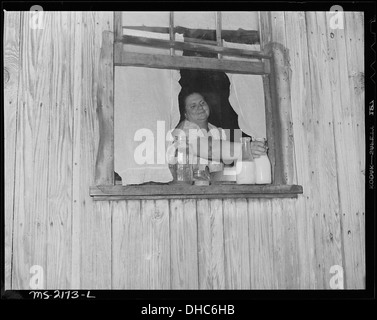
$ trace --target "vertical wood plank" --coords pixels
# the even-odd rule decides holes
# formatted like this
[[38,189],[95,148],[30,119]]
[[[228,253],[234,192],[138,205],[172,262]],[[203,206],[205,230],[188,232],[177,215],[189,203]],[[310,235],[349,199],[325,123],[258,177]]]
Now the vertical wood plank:
[[81,288],[106,289],[111,289],[112,280],[111,279],[112,274],[111,271],[111,217],[113,209],[112,206],[113,206],[112,202],[97,201],[94,205],[91,213],[92,219],[86,221],[88,224],[81,228],[81,241],[85,242],[85,247],[82,251],[81,258],[85,259],[85,263],[81,262],[82,269],[81,280]]
[[308,118],[312,121],[313,135],[310,142],[312,150],[309,154],[313,162],[309,164],[312,169],[312,184],[313,198],[311,199],[313,208],[314,228],[316,251],[318,266],[318,279],[322,278],[322,283],[319,287],[330,288],[330,268],[334,265],[343,265],[340,231],[339,203],[336,158],[334,142],[334,133],[331,125],[332,113],[332,97],[329,74],[328,50],[326,32],[326,17],[324,12],[306,12],[307,29],[308,31],[310,78],[312,97],[312,105],[309,109]]
[[262,289],[269,290],[278,288],[275,276],[274,260],[273,247],[274,249],[273,240],[272,213],[271,200],[248,199],[249,231],[250,261],[251,289]]
[[170,239],[169,230],[170,226],[169,215],[169,200],[156,200],[153,204],[152,228],[152,258],[150,267],[151,269],[151,276],[150,289],[171,289],[170,276],[170,268],[171,264],[170,257]]
[[114,211],[113,220],[113,276],[112,289],[148,289],[148,282],[149,268],[143,248],[143,242],[150,239],[143,239],[143,233],[142,210],[141,201],[135,200],[126,201],[127,207],[123,204],[119,203]]
[[[327,35],[328,40],[330,60],[329,59],[330,71],[329,73],[331,82],[333,114],[334,120],[334,141],[336,149],[336,155],[338,175],[341,218],[343,232],[341,236],[344,244],[345,271],[347,284],[347,288],[354,289],[359,289],[364,287],[364,280],[365,274],[363,256],[362,239],[364,235],[359,232],[360,221],[358,215],[364,213],[364,176],[359,167],[359,160],[362,156],[359,152],[358,144],[364,144],[364,140],[358,141],[358,135],[355,124],[358,117],[356,114],[363,110],[363,105],[360,105],[355,97],[356,92],[350,88],[354,85],[348,66],[348,59],[357,60],[351,53],[349,57],[346,44],[347,38],[344,29],[330,30]],[[352,13],[345,12],[345,20],[352,19]],[[356,143],[350,148],[350,141],[354,141]],[[356,40],[351,46],[358,45]],[[327,14],[327,20],[331,19]]]
[[286,36],[285,23],[285,12],[281,11],[270,11],[271,35],[271,41],[279,43],[285,47],[286,47],[286,43],[285,40]]
[[223,215],[222,208],[222,200],[218,199],[212,200],[198,200],[197,203],[198,229],[198,248],[199,270],[199,289],[225,289],[224,258]]
[[72,184],[72,252],[71,275],[71,289],[80,289],[80,282],[81,266],[80,261],[81,251],[80,238],[81,232],[80,227],[82,203],[81,200],[81,196],[83,192],[81,184],[81,168],[85,164],[81,164],[80,152],[81,150],[81,135],[84,135],[81,130],[81,125],[83,109],[82,98],[82,91],[83,65],[82,67],[83,60],[82,37],[83,13],[78,11],[73,13],[74,17],[74,37],[71,54],[73,61],[71,65],[71,81],[73,89],[72,92],[73,118],[73,138],[72,143],[73,147],[72,152],[72,177],[73,175]]
[[285,289],[299,289],[300,284],[299,280],[300,280],[299,260],[298,258],[299,254],[298,247],[298,239],[295,201],[297,200],[291,199],[284,199],[282,206],[285,217],[283,225],[284,225],[284,240],[285,246],[284,250],[285,262],[285,267],[286,271],[285,276]]
[[[174,12],[170,11],[172,12],[169,12],[169,37],[170,41],[175,41],[174,23]],[[175,51],[174,48],[170,48],[170,55],[173,56],[175,55]]]
[[[112,231],[113,229],[112,244],[112,289],[170,289],[170,256],[169,233],[169,211],[168,200],[143,200],[141,201],[122,201],[117,204],[113,214]],[[124,203],[128,203],[127,207]]]
[[273,253],[274,265],[279,266],[279,267],[275,269],[274,275],[275,287],[278,289],[285,289],[286,282],[285,281],[285,277],[287,270],[284,261],[286,257],[284,255],[284,248],[288,245],[284,241],[284,214],[282,206],[282,201],[279,199],[274,199],[271,204],[272,206],[272,219],[273,241]]
[[199,285],[198,259],[197,250],[198,247],[197,236],[196,200],[170,200],[170,232],[171,254],[171,289],[197,289]]
[[114,41],[117,40],[115,41],[121,40],[123,35],[123,31],[122,26],[123,26],[122,19],[122,11],[115,11],[114,14]]
[[259,17],[259,28],[260,32],[259,32],[261,48],[263,50],[264,45],[271,42],[272,41],[271,20],[271,12],[269,11],[260,11],[258,15]]
[[[136,225],[137,221],[131,219],[134,211],[129,212],[128,208],[130,201],[114,201],[113,207],[111,228],[112,226],[112,266],[111,270],[112,276],[112,282],[111,289],[129,289],[126,285],[130,274],[132,278],[132,273],[128,266],[128,261],[130,246],[133,242],[129,241],[131,236],[129,233],[136,229]],[[139,208],[140,210],[140,203]]]
[[141,277],[140,281],[143,285],[142,288],[146,289],[150,288],[151,275],[150,262],[153,258],[154,253],[152,249],[152,231],[151,220],[153,215],[154,205],[154,201],[142,200],[141,201],[140,218],[141,226],[139,230],[140,238],[139,237],[140,246],[140,250],[138,253],[139,257],[139,261],[136,265],[140,266],[142,271]]
[[122,15],[123,15],[122,11],[118,11],[114,12],[114,28],[113,26],[114,34],[114,61],[121,61],[121,58],[123,49],[123,45],[120,41],[122,40],[123,32],[123,27],[122,29],[123,23],[123,19]]
[[290,51],[290,64],[292,69],[291,82],[291,93],[292,117],[294,138],[294,145],[297,174],[297,183],[303,186],[304,194],[296,200],[296,213],[299,254],[300,288],[307,289],[311,289],[315,287],[315,279],[314,268],[317,264],[315,260],[313,238],[312,213],[313,207],[309,205],[312,198],[312,189],[310,161],[310,149],[312,136],[310,127],[312,120],[307,114],[308,108],[312,105],[310,83],[310,74],[308,55],[308,45],[305,12],[285,12],[286,41],[287,47]]
[[292,184],[296,183],[295,171],[294,142],[292,126],[291,97],[291,70],[289,62],[289,53],[288,49],[279,43],[273,43],[271,50],[273,57],[271,70],[273,70],[272,75],[275,79],[277,100],[274,112],[274,124],[276,124],[274,129],[278,131],[275,135],[275,148],[278,144],[280,150],[279,158],[275,160],[281,163],[280,171],[282,169],[282,179],[281,183],[286,184]]
[[211,249],[212,254],[211,258],[212,280],[213,289],[225,289],[225,276],[224,237],[224,227],[223,220],[224,222],[222,207],[222,200],[218,199],[210,200],[211,231],[212,236]]
[[27,12],[21,13],[22,29],[21,47],[20,92],[18,103],[19,116],[19,124],[17,128],[17,145],[16,150],[17,156],[16,160],[14,225],[13,268],[12,273],[13,289],[29,289],[29,281],[31,277],[30,268],[34,265],[41,266],[43,273],[43,282],[40,277],[40,288],[45,288],[45,280],[48,267],[46,261],[47,241],[48,182],[49,144],[50,80],[52,57],[50,49],[51,43],[51,22],[53,14],[45,12],[44,17],[44,29],[31,30],[30,25],[31,15]]
[[249,230],[247,203],[246,199],[224,199],[223,202],[224,226],[225,261],[225,289],[250,289],[251,285],[250,272]]
[[[359,193],[358,210],[355,212],[358,219],[356,230],[360,236],[360,248],[354,250],[359,250],[360,254],[360,270],[365,273],[365,205],[364,201],[365,195],[365,158],[366,154],[365,133],[365,89],[364,80],[365,76],[364,63],[364,45],[365,41],[364,34],[364,12],[347,12],[345,19],[345,35],[347,56],[347,60],[351,94],[353,101],[354,108],[351,109],[353,119],[352,123],[354,131],[355,144],[358,148],[358,169],[363,175],[360,179]],[[362,283],[365,288],[365,275]]]
[[273,242],[274,254],[275,278],[277,289],[299,289],[299,279],[297,238],[297,234],[295,216],[295,209],[294,200],[288,199],[280,200],[282,199],[274,199],[272,202],[272,214]]
[[[80,207],[80,220],[79,224],[80,236],[79,243],[74,243],[80,247],[80,288],[108,288],[111,284],[108,278],[112,273],[108,271],[103,274],[97,274],[98,269],[96,264],[96,260],[100,261],[104,269],[107,264],[106,270],[111,270],[111,256],[106,248],[111,247],[111,228],[106,227],[111,223],[111,215],[106,211],[101,212],[99,211],[106,208],[104,204],[98,206],[89,195],[88,188],[94,184],[95,167],[99,137],[98,117],[96,112],[97,106],[97,92],[100,55],[102,40],[102,33],[104,30],[113,31],[113,12],[82,12],[81,35],[81,48],[82,52],[81,77],[81,100],[82,102],[80,106],[81,118],[80,126],[74,129],[80,131],[80,141],[74,141],[80,145],[79,156],[74,154],[74,158],[79,157],[80,161],[80,184],[79,195],[77,196]],[[93,234],[96,234],[96,241],[100,241],[103,244],[98,248],[93,247]],[[74,146],[75,153],[78,149]],[[95,255],[95,259],[91,258]]]
[[197,200],[198,234],[198,252],[199,274],[199,289],[213,289],[211,266],[211,220],[210,215],[209,200]]
[[266,129],[266,136],[268,143],[269,149],[268,156],[270,160],[271,164],[272,184],[279,184],[282,179],[280,171],[280,166],[276,162],[276,157],[278,156],[277,143],[275,142],[274,119],[274,105],[276,105],[276,87],[271,74],[269,75],[263,75],[263,85],[265,101],[265,107]]
[[142,258],[145,262],[146,266],[146,285],[148,289],[170,289],[170,256],[169,233],[169,211],[168,200],[160,200],[156,201],[152,200],[143,200],[141,203],[141,220],[142,224],[141,233],[141,252]]
[[17,132],[17,115],[19,88],[20,58],[20,12],[12,12],[4,11],[4,157],[4,169],[5,195],[4,199],[5,203],[5,213],[4,220],[5,236],[4,251],[5,263],[4,270],[5,290],[12,289],[11,277],[12,279],[12,255],[14,207],[15,168]]
[[[275,123],[275,110],[277,103],[277,98],[276,83],[274,80],[274,66],[271,58],[268,62],[271,74],[267,75],[263,75],[263,83],[265,102],[266,133],[266,137],[269,145],[269,151],[268,155],[271,163],[272,179],[272,184],[280,184],[282,180],[281,171],[281,166],[280,162],[277,162],[277,158],[279,158],[280,150],[276,136],[278,128]],[[266,53],[271,54],[272,31],[271,16],[271,12],[263,11],[259,13],[259,23],[261,50]]]
[[97,94],[97,113],[99,125],[99,142],[96,163],[95,181],[96,185],[114,185],[114,98],[114,80],[113,71],[114,67],[113,58],[113,33],[109,31],[102,31],[102,40],[97,79],[98,79]]
[[48,213],[47,244],[47,262],[48,270],[46,280],[46,287],[50,289],[58,288],[62,289],[71,288],[71,271],[72,246],[71,242],[72,226],[72,155],[73,113],[70,76],[71,64],[70,54],[74,27],[71,12],[54,12],[51,27],[51,49],[54,55],[50,77],[51,92],[50,103],[49,157],[48,172]]

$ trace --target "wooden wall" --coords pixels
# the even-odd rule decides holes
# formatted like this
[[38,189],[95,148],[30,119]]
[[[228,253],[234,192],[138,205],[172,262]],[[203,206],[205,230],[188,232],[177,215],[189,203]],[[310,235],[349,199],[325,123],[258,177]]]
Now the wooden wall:
[[290,83],[297,183],[303,186],[304,194],[295,199],[254,199],[91,201],[88,187],[94,183],[94,169],[98,147],[97,86],[98,64],[103,30],[113,30],[113,12],[44,12],[44,30],[32,30],[29,26],[30,17],[28,12],[5,12],[4,54],[5,70],[5,157],[6,288],[28,289],[32,265],[40,265],[44,271],[43,288],[140,289],[291,289],[295,288],[330,289],[331,265],[341,265],[344,269],[345,289],[365,288],[365,268],[364,197],[365,163],[363,57],[363,13],[345,13],[345,29],[330,30],[328,12],[271,12],[271,41],[281,43],[288,51],[291,69],[287,76]]

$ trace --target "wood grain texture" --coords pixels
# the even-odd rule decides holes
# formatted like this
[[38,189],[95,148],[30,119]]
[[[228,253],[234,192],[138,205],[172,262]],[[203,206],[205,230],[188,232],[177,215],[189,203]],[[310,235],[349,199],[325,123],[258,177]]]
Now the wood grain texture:
[[[271,200],[260,199],[248,199],[249,232],[250,262],[251,285],[251,289],[265,289],[269,290],[277,288],[277,283],[275,275],[275,265],[274,254],[273,250],[274,246],[273,239],[273,229],[272,225],[273,221]],[[276,269],[278,269],[280,265],[276,265]]]
[[268,11],[259,11],[258,15],[259,17],[260,42],[262,51],[265,45],[266,44],[272,42],[272,32],[271,27],[272,29],[271,18],[271,13]]
[[266,130],[266,136],[269,148],[268,156],[270,160],[271,166],[271,172],[272,184],[276,184],[280,183],[281,179],[277,173],[277,167],[276,158],[277,154],[274,130],[274,110],[273,106],[276,105],[276,89],[274,81],[272,81],[272,74],[263,76],[263,86],[265,101],[265,108]]
[[203,198],[207,199],[212,198],[220,198],[224,197],[231,198],[243,198],[254,197],[259,198],[294,197],[303,192],[301,186],[293,185],[248,185],[226,184],[214,184],[210,186],[180,185],[146,185],[124,186],[120,185],[110,186],[94,186],[90,188],[90,195],[96,200],[144,199],[189,198]]
[[308,47],[312,101],[312,106],[308,110],[307,117],[311,122],[310,129],[313,135],[310,142],[311,146],[309,165],[312,171],[312,177],[311,181],[313,194],[311,200],[313,202],[310,211],[314,220],[314,228],[317,268],[317,278],[320,287],[328,289],[331,277],[330,270],[331,266],[336,265],[343,266],[342,249],[340,234],[340,219],[338,190],[339,186],[337,179],[338,174],[336,160],[336,152],[334,142],[334,133],[331,125],[332,113],[332,97],[329,73],[329,58],[327,54],[326,19],[324,12],[306,12],[307,29],[309,48]]
[[275,127],[278,131],[275,144],[279,144],[281,148],[281,154],[277,161],[282,163],[281,169],[282,171],[282,184],[292,184],[296,183],[295,170],[294,145],[292,114],[291,107],[291,78],[292,71],[290,65],[290,59],[289,50],[284,46],[286,46],[284,37],[284,45],[274,43],[271,48],[273,57],[271,62],[273,65],[272,69],[274,72],[271,76],[275,77],[277,101],[276,107],[278,112],[273,115],[277,118],[275,121],[276,125]]
[[121,11],[117,11],[115,12],[114,13],[114,40],[116,40],[117,41],[122,39],[123,35],[122,25],[123,25],[122,21],[122,17],[123,15]]
[[147,281],[148,265],[144,256],[145,252],[142,251],[143,238],[141,205],[141,201],[136,201],[119,202],[115,204],[113,215],[112,234],[113,234],[112,257],[112,288],[117,289],[148,289]]
[[170,200],[170,234],[171,266],[171,289],[198,289],[199,285],[198,258],[197,224],[196,211],[196,200]]
[[130,201],[114,202],[114,206],[112,224],[112,289],[170,289],[170,252],[169,229],[169,204],[167,200],[153,201]]
[[274,184],[291,184],[296,181],[296,174],[294,152],[294,146],[291,98],[291,74],[289,50],[286,45],[284,12],[261,12],[260,17],[261,31],[264,35],[261,44],[263,52],[267,53],[271,55],[270,68],[271,72],[269,76],[264,76],[264,85],[266,106],[267,136],[268,142],[270,146],[270,156],[272,161],[273,181]]
[[[113,203],[112,222],[111,226],[112,228],[112,246],[111,250],[112,258],[112,266],[111,270],[112,278],[112,283],[111,288],[115,290],[127,288],[128,279],[128,275],[132,274],[131,269],[131,265],[127,256],[130,252],[131,246],[134,242],[130,242],[128,238],[133,230],[136,230],[138,218],[135,214],[134,209],[131,213],[127,210],[130,205],[130,201],[118,201]],[[140,202],[136,201],[138,204],[138,208],[140,211]],[[134,218],[133,225],[131,224],[133,216]],[[127,265],[130,264],[130,267]]]
[[115,56],[116,60],[114,62],[116,66],[139,66],[164,69],[177,69],[175,70],[186,69],[210,70],[226,72],[238,74],[255,74],[259,75],[268,74],[269,72],[266,68],[264,63],[259,61],[247,62],[247,63],[239,61],[225,60],[219,60],[210,58],[183,56],[176,56],[172,57],[169,55],[154,54],[152,55],[140,53],[136,53],[123,51],[121,57]]
[[51,27],[51,36],[49,50],[52,56],[50,75],[49,131],[48,186],[47,243],[47,260],[46,289],[67,289],[71,288],[72,230],[72,151],[73,129],[73,110],[71,90],[71,81],[72,63],[71,50],[74,28],[72,28],[74,17],[68,12],[55,12],[53,16]]
[[[353,71],[348,70],[348,66],[352,67],[348,60],[356,62],[356,58],[352,53],[353,47],[359,45],[354,35],[346,35],[344,29],[337,29],[328,34],[330,74],[334,120],[334,138],[335,144],[339,186],[340,207],[342,226],[342,239],[344,248],[345,270],[348,289],[359,289],[365,286],[364,280],[365,274],[363,257],[365,249],[362,244],[364,235],[361,231],[359,218],[365,210],[364,200],[365,196],[364,185],[365,180],[358,161],[362,156],[359,151],[358,145],[365,145],[364,140],[359,136],[357,128],[358,114],[363,108],[364,104],[355,97],[356,93],[353,89],[354,85],[352,75]],[[352,20],[354,14],[346,12],[344,16],[345,20]],[[348,39],[355,40],[350,46],[345,45]],[[355,148],[349,148],[350,141],[354,141]]]
[[219,54],[227,56],[244,57],[249,58],[260,59],[264,58],[265,59],[270,58],[270,56],[263,53],[264,52],[250,50],[222,47],[220,42],[216,45],[212,45],[186,42],[170,40],[166,40],[143,37],[131,36],[127,35],[123,35],[122,43],[135,45],[146,46],[157,48],[165,48],[177,50],[182,50],[200,52]]
[[[113,31],[113,12],[82,12],[82,22],[80,23],[81,41],[80,47],[82,59],[80,71],[81,88],[79,92],[81,102],[78,106],[80,111],[80,123],[76,130],[80,130],[80,140],[75,140],[79,147],[73,146],[80,154],[74,154],[74,158],[80,158],[78,166],[79,171],[79,185],[78,194],[74,195],[79,204],[79,231],[80,237],[74,242],[73,246],[79,246],[80,258],[80,288],[95,288],[102,289],[111,287],[111,271],[111,256],[106,248],[111,247],[111,228],[107,228],[111,221],[111,215],[99,212],[101,208],[108,208],[108,206],[98,206],[91,200],[87,187],[94,184],[95,168],[99,138],[99,132],[97,112],[97,93],[100,53],[102,42],[102,34],[104,30]],[[102,244],[98,249],[93,246],[93,240],[94,234]],[[102,268],[107,270],[102,275],[99,271],[96,261],[101,261]]]
[[[345,15],[345,38],[347,54],[347,63],[352,101],[353,108],[351,108],[353,132],[356,132],[355,139],[355,144],[358,148],[358,171],[363,175],[359,175],[359,181],[358,209],[356,212],[356,233],[358,233],[360,238],[360,249],[354,248],[354,250],[359,250],[360,256],[359,269],[365,272],[365,201],[365,161],[366,154],[365,117],[365,89],[364,80],[365,76],[364,63],[365,40],[364,29],[364,12],[352,12]],[[365,288],[365,276],[362,282]]]
[[83,61],[82,38],[83,35],[81,30],[83,22],[82,12],[74,12],[74,40],[71,53],[73,61],[71,67],[71,82],[73,87],[72,94],[73,117],[72,160],[72,234],[72,247],[71,280],[71,289],[80,289],[81,259],[81,252],[80,237],[81,231],[80,227],[81,217],[81,208],[83,204],[81,200],[84,195],[83,192],[81,182],[81,168],[82,166],[80,158],[81,148],[81,136],[85,136],[83,131],[76,128],[81,128],[81,124],[83,111],[82,104],[82,88],[81,84],[82,80],[82,65]]
[[303,196],[298,198],[296,202],[296,213],[298,244],[299,262],[300,288],[307,289],[313,289],[316,283],[314,269],[316,265],[315,257],[314,253],[315,249],[313,242],[313,228],[311,212],[312,208],[312,197],[311,172],[309,164],[312,143],[311,141],[314,137],[308,127],[312,122],[311,118],[307,116],[307,110],[312,104],[312,99],[310,85],[310,73],[308,55],[308,45],[305,12],[290,12],[285,14],[286,44],[290,51],[290,64],[292,69],[291,86],[292,119],[294,136],[297,177],[297,183],[303,186],[304,191]]
[[102,40],[97,79],[98,80],[97,91],[97,113],[99,125],[99,139],[98,152],[96,160],[95,181],[97,185],[114,185],[114,100],[113,49],[113,33],[109,31],[102,31]]
[[[5,52],[5,81],[6,171],[6,286],[16,289],[30,289],[30,266],[39,265],[43,268],[43,288],[102,289],[330,289],[330,267],[337,264],[344,267],[346,289],[365,289],[365,207],[364,203],[365,155],[363,64],[363,15],[357,12],[345,14],[345,30],[330,30],[326,12],[280,12],[268,13],[270,33],[261,35],[269,41],[281,42],[289,51],[291,113],[298,183],[303,189],[292,186],[236,186],[235,199],[230,198],[228,185],[211,189],[188,187],[184,196],[202,199],[182,199],[182,191],[177,187],[168,194],[177,199],[167,200],[165,186],[156,186],[149,195],[158,199],[146,200],[146,189],[134,187],[134,194],[127,194],[131,189],[121,186],[90,189],[95,183],[95,166],[100,136],[97,108],[98,104],[99,65],[103,31],[113,31],[113,12],[45,12],[45,29],[30,30],[30,14],[5,12]],[[291,197],[293,192],[296,199],[262,199],[263,194],[272,197]],[[126,200],[125,196],[139,197],[143,200]],[[97,201],[101,199],[122,201]]]
[[19,88],[20,54],[20,12],[11,12],[5,11],[4,14],[4,157],[4,167],[5,195],[4,199],[5,205],[4,227],[5,231],[4,256],[5,260],[4,271],[4,287],[7,291],[12,288],[12,276],[13,230],[14,208],[15,168],[16,151],[17,115]]
[[169,202],[168,200],[157,200],[155,201],[148,201],[153,207],[151,222],[152,226],[152,258],[150,267],[151,273],[151,280],[150,289],[171,289],[170,274],[171,261],[170,250],[171,245],[170,241],[170,237]]
[[49,141],[50,85],[50,79],[52,63],[52,54],[43,54],[41,52],[51,47],[51,36],[52,14],[44,14],[44,29],[30,29],[30,15],[25,12],[21,14],[21,35],[20,42],[21,49],[20,84],[18,104],[18,116],[15,177],[15,193],[14,228],[13,232],[14,240],[12,280],[12,289],[29,289],[30,269],[34,264],[42,267],[44,280],[40,279],[40,288],[46,288],[47,256],[48,173],[49,157]]
[[199,289],[225,289],[224,245],[224,232],[222,204],[222,200],[217,199],[215,200],[197,200],[198,247],[199,273]]
[[223,199],[224,228],[225,263],[225,289],[251,289],[250,259],[248,212],[246,199]]
[[[277,212],[278,221],[281,217],[281,223],[278,228],[282,228],[283,239],[284,247],[282,251],[283,257],[282,262],[284,273],[283,279],[278,279],[278,283],[280,282],[282,288],[289,289],[300,289],[300,273],[298,259],[299,253],[298,249],[297,226],[295,210],[295,201],[283,201],[280,199],[273,200],[273,213]],[[277,203],[281,211],[278,209],[274,211],[274,207]],[[276,228],[275,221],[273,221],[273,227]],[[280,218],[279,215],[280,211],[283,214]],[[276,260],[274,264],[279,265]]]
[[113,209],[112,203],[106,202],[98,202],[94,204],[90,213],[91,219],[86,219],[85,224],[81,223],[81,236],[80,240],[82,244],[81,253],[81,272],[80,287],[87,289],[111,289],[112,280],[111,279],[112,275],[111,270],[111,217]]

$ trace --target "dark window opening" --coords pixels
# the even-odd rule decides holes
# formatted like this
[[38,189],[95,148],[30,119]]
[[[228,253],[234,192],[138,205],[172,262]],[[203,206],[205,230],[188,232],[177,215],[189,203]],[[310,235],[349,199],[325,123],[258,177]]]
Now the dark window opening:
[[[181,95],[185,91],[201,93],[210,108],[210,114],[208,121],[215,126],[225,129],[230,129],[230,141],[235,141],[233,130],[240,129],[238,123],[238,116],[232,107],[229,101],[230,91],[230,82],[226,72],[199,70],[184,69],[180,70],[181,79],[178,81],[182,88],[179,97],[180,110],[184,110],[181,105],[183,103]],[[183,55],[186,56],[217,57],[210,53],[206,54],[190,51],[183,51]],[[242,136],[248,137],[250,136],[243,132]],[[184,120],[182,113],[180,121]],[[212,40],[209,36],[206,40]]]

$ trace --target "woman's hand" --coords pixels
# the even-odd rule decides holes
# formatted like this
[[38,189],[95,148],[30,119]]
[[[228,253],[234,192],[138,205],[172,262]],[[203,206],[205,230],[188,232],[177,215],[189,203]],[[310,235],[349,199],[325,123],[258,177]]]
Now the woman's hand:
[[253,157],[256,158],[260,157],[262,155],[267,153],[267,151],[268,147],[266,146],[264,142],[260,141],[252,141],[251,143],[250,141],[251,148],[251,152]]

